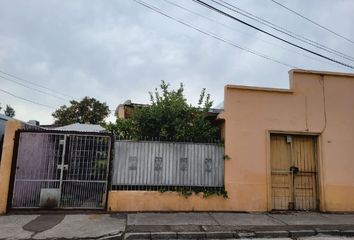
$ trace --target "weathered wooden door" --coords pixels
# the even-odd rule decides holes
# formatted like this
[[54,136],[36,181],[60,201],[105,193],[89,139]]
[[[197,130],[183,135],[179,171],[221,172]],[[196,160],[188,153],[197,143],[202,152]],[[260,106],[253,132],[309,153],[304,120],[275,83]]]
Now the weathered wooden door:
[[317,149],[316,144],[317,140],[317,136],[299,135],[271,134],[270,141],[271,171],[272,205],[273,210],[318,210],[318,183],[317,158]]

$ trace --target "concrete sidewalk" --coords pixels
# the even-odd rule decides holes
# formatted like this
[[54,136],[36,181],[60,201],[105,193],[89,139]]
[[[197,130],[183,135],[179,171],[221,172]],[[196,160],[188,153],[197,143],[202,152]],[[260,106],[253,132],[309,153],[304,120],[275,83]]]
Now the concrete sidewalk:
[[216,239],[255,237],[290,237],[294,238],[319,234],[342,236],[354,236],[354,214],[339,214],[305,213],[296,213],[277,214],[263,213],[256,214],[242,213],[139,213],[117,214],[74,214],[70,215],[58,214],[28,215],[14,215],[0,216],[0,239],[124,239],[149,239],[162,238],[166,239],[181,238],[218,238]]
[[76,214],[72,215],[56,214],[46,214],[44,215],[14,215],[0,216],[0,239],[96,239],[106,236],[121,236],[125,229],[126,223],[126,216],[120,217],[120,215],[111,216],[107,214]]
[[188,236],[194,236],[194,238],[219,238],[270,237],[291,237],[295,238],[299,237],[312,236],[320,234],[343,236],[354,236],[354,214],[338,214],[306,213],[302,212],[300,213],[273,214],[267,213],[252,214],[248,213],[142,213],[128,214],[127,219],[126,233],[125,238],[134,237],[144,237],[157,238],[167,236],[181,238],[188,238]]

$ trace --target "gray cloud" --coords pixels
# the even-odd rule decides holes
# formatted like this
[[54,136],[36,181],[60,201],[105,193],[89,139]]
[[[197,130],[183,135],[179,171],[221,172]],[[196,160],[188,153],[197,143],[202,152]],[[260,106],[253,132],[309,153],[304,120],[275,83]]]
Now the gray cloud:
[[[186,27],[139,5],[130,0],[112,1],[38,1],[2,0],[0,4],[0,69],[78,98],[88,95],[108,103],[112,110],[126,99],[131,99],[136,102],[149,102],[148,92],[157,87],[162,79],[171,83],[172,87],[177,87],[183,81],[188,99],[191,103],[196,103],[201,89],[205,86],[216,103],[223,101],[223,87],[227,84],[241,84],[284,88],[288,86],[288,68],[235,48]],[[312,56],[315,60],[302,55],[309,55],[207,10],[188,0],[175,2],[225,24],[234,29],[225,28],[177,8],[161,0],[145,0],[176,16],[232,41],[244,47],[256,50],[279,60],[301,68],[336,71],[349,71],[347,69]],[[353,45],[298,18],[268,0],[260,1],[239,0],[232,3],[242,8],[296,32],[350,55],[354,56]],[[348,37],[354,40],[354,28],[352,19],[353,1],[347,0],[334,1],[326,0],[307,1],[301,0],[288,2],[282,1],[290,7]],[[0,93],[0,103],[12,105],[16,110],[18,118],[24,120],[37,119],[44,123],[52,123],[51,110]],[[23,88],[0,78],[0,87],[23,97],[57,107],[67,102]],[[278,45],[274,46],[261,40]]]

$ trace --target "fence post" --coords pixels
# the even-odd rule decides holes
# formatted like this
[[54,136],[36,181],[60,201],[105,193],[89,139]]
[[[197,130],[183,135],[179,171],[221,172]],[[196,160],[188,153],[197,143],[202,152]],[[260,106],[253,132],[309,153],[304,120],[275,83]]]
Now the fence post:
[[11,174],[13,156],[15,139],[15,134],[17,130],[22,128],[21,122],[15,120],[11,120],[6,123],[5,133],[4,136],[3,149],[1,158],[0,169],[0,214],[5,214],[7,209],[8,194],[9,192],[10,178]]

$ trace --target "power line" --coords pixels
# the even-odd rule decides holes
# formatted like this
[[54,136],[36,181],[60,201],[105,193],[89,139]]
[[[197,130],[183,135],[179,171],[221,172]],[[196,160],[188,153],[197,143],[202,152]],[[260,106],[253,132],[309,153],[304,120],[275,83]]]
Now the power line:
[[26,85],[22,83],[6,77],[0,75],[0,79],[1,78],[14,83],[22,86],[27,88],[47,95],[58,99],[66,101],[67,99],[68,101],[68,99],[53,95],[43,91]]
[[231,15],[225,12],[206,3],[200,0],[192,0],[195,2],[203,6],[219,13],[230,18],[243,24],[254,29],[272,37],[284,42],[288,44],[320,57],[339,64],[345,66],[349,68],[354,69],[354,66],[341,62],[337,60],[321,54],[301,46],[284,39],[266,31],[246,22]]
[[300,17],[306,20],[323,29],[326,30],[331,33],[341,38],[346,40],[351,43],[354,43],[351,39],[348,38],[343,36],[324,26],[299,13],[294,10],[293,10],[282,4],[274,0],[271,0],[271,1],[280,6],[295,14]]
[[278,60],[272,58],[259,52],[249,49],[242,47],[228,40],[218,36],[210,32],[201,29],[172,16],[169,15],[162,10],[154,6],[142,1],[138,0],[132,0],[139,4],[162,15],[175,21],[195,30],[205,35],[209,36],[213,38],[221,41],[239,49],[243,50],[263,58],[277,63],[287,67],[293,68],[297,68],[297,67]]
[[69,95],[62,93],[58,91],[44,86],[33,82],[17,76],[3,71],[1,69],[0,72],[1,73],[11,77],[28,83],[33,85],[47,90],[60,95],[63,96],[71,98],[66,100],[74,99],[75,99],[75,98]]
[[277,47],[304,57],[323,63],[329,64],[333,66],[340,67],[347,69],[346,67],[342,66],[338,66],[338,64],[337,64],[323,60],[319,58],[314,57],[301,53],[272,42],[268,41],[265,40],[261,38],[255,37],[251,34],[241,31],[227,25],[212,18],[210,18],[199,13],[191,10],[187,8],[169,0],[163,0],[166,2],[171,5],[175,6],[188,12],[200,17],[208,20],[226,28],[236,32],[241,33],[245,35],[251,36],[263,42]]
[[16,95],[5,90],[1,89],[0,90],[0,91],[7,94],[19,99],[35,104],[45,107],[52,109],[57,109],[53,106],[52,106],[44,104],[30,100]]
[[312,40],[306,37],[300,35],[282,27],[271,22],[263,18],[257,16],[249,12],[235,6],[222,0],[220,0],[220,2],[214,0],[210,0],[213,2],[230,10],[239,14],[255,21],[273,29],[281,33],[298,40],[302,42],[306,43],[312,46],[333,54],[335,55],[343,58],[350,61],[354,61],[354,58],[341,52],[334,49],[326,46],[318,42]]

